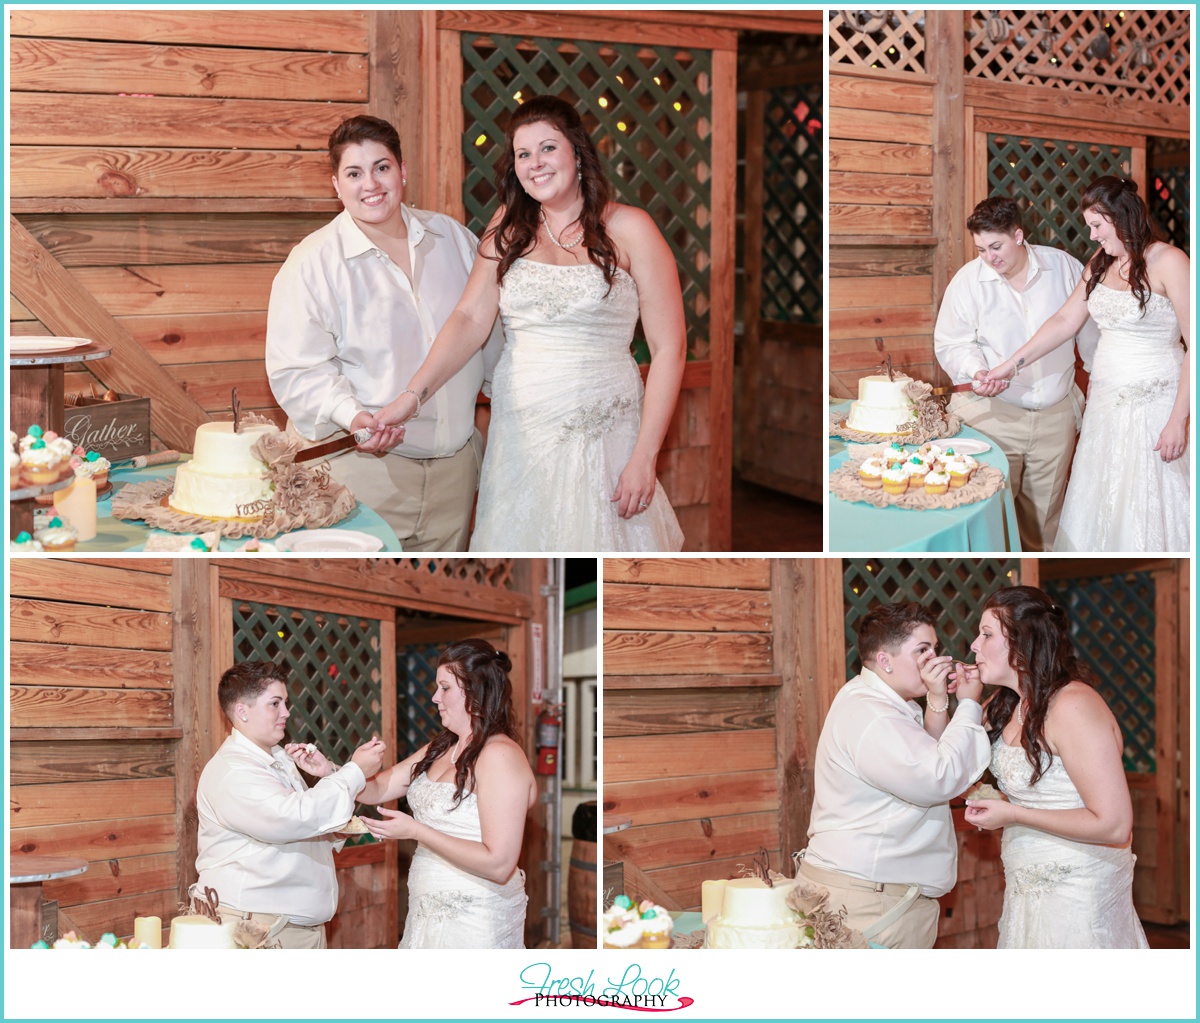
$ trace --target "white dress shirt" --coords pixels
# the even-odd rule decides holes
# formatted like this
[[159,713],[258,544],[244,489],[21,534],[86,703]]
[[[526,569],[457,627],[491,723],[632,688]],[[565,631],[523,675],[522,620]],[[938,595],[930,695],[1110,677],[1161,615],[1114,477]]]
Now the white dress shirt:
[[[939,364],[956,383],[970,382],[978,371],[993,368],[1011,356],[1065,303],[1082,275],[1082,264],[1069,254],[1055,248],[1024,243],[1028,264],[1025,289],[1019,292],[981,256],[959,269],[946,289],[934,328],[934,349]],[[1074,383],[1075,347],[1067,343],[1021,369],[998,398],[1033,411],[1050,407],[1067,397]],[[1098,328],[1089,318],[1075,339],[1087,370],[1099,339]]]
[[[479,242],[457,221],[438,213],[403,207],[412,279],[373,243],[346,211],[301,241],[289,255],[273,282],[267,318],[266,366],[273,394],[301,436],[316,441],[349,427],[357,413],[378,411],[405,390],[464,291]],[[446,457],[459,451],[473,435],[476,398],[504,346],[498,319],[483,353],[475,353],[463,368],[422,406],[420,416],[408,423],[404,441],[392,451],[411,458]]]
[[948,800],[964,792],[989,767],[991,751],[978,702],[963,699],[939,740],[925,732],[921,707],[900,697],[872,671],[866,668],[837,693],[823,726],[817,748],[814,797],[805,862],[871,882],[920,885],[922,894],[935,898],[952,889],[957,877],[957,847]]
[[242,911],[287,915],[293,923],[310,926],[329,921],[337,910],[338,894],[333,853],[344,841],[329,836],[352,818],[356,796],[366,784],[362,769],[351,761],[309,788],[282,747],[275,746],[269,755],[235,729],[202,771],[197,792],[199,889],[213,887],[223,905]]

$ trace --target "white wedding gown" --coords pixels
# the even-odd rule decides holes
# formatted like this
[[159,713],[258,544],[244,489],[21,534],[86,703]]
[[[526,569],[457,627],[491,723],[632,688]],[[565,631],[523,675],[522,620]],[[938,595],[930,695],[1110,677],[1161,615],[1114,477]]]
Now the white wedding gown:
[[[1129,847],[1118,848],[1074,841],[1024,826],[1012,825],[1004,828],[1001,851],[1005,875],[1003,910],[999,923],[999,948],[1145,948],[1149,946],[1131,900],[1135,858]],[[1001,737],[993,746],[991,768],[999,787],[1014,805],[1047,809],[1075,809],[1085,805],[1058,756],[1034,786],[1028,784],[1033,770],[1022,747],[1006,745]]]
[[1097,285],[1088,301],[1089,313],[1100,329],[1100,338],[1092,368],[1085,412],[1054,550],[1091,553],[1116,551],[1189,552],[1190,450],[1168,464],[1153,449],[1175,403],[1183,358],[1180,329],[1171,301],[1162,295],[1152,293],[1143,316],[1134,293]]
[[[400,948],[455,949],[524,948],[524,924],[528,899],[524,887],[524,874],[519,868],[505,884],[493,883],[456,867],[419,843],[408,873],[409,905]],[[433,782],[423,772],[412,781],[407,794],[410,809],[418,821],[447,834],[474,841],[482,840],[476,794],[466,794],[458,806],[454,806],[454,781]]]
[[620,518],[611,497],[632,452],[640,426],[643,389],[640,372],[628,349],[639,314],[638,290],[631,276],[618,268],[609,294],[600,268],[591,263],[561,267],[520,258],[511,265],[501,285],[500,304],[507,340],[492,381],[491,419],[479,491],[476,528],[469,543],[471,552],[673,552],[681,549],[684,536],[660,483],[648,509],[628,519]]

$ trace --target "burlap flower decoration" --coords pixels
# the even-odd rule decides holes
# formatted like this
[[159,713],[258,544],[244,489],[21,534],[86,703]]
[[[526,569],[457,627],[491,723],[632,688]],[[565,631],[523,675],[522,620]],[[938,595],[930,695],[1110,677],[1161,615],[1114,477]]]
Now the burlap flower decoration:
[[801,876],[797,876],[795,885],[786,898],[787,905],[803,917],[806,930],[811,930],[811,939],[815,948],[869,948],[868,943],[861,932],[845,924],[846,910],[844,906],[834,910],[828,906],[831,893],[825,886],[813,883]]

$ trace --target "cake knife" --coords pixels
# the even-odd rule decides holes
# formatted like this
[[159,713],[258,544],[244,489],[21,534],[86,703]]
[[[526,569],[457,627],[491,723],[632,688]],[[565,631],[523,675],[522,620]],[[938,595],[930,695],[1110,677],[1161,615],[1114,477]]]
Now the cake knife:
[[940,396],[954,393],[958,393],[972,391],[974,386],[972,382],[968,382],[951,386],[939,387],[933,388],[930,393],[931,396]]
[[304,449],[296,454],[293,461],[297,463],[311,460],[352,448],[370,438],[371,430],[365,427],[360,429],[353,434],[339,438]]

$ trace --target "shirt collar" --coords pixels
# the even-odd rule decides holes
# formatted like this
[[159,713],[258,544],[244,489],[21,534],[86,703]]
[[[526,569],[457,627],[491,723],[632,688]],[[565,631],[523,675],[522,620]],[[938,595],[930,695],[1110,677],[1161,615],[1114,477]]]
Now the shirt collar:
[[864,666],[859,677],[865,685],[873,691],[893,702],[907,713],[916,713],[919,721],[922,715],[920,707],[915,701],[905,699],[897,693],[874,671]]
[[[337,230],[342,241],[343,251],[347,257],[353,257],[369,253],[381,251],[362,230],[347,211],[343,210],[336,219]],[[441,237],[440,233],[426,221],[433,216],[431,212],[401,205],[401,214],[409,234],[411,247],[415,248],[421,244],[427,234],[433,237]]]
[[230,736],[230,740],[240,751],[248,754],[265,765],[270,765],[278,761],[280,756],[287,757],[281,746],[274,746],[270,753],[266,752],[237,729],[232,729]]
[[[1008,282],[981,256],[976,257],[980,265],[978,275],[979,281]],[[1034,246],[1023,240],[1022,246],[1025,250],[1028,263],[1027,283],[1033,279],[1040,272],[1041,268],[1035,255]]]

